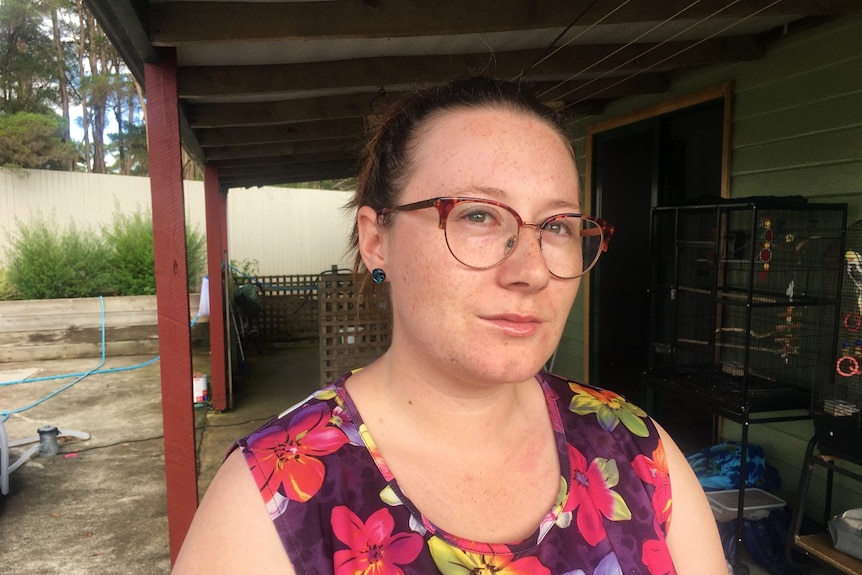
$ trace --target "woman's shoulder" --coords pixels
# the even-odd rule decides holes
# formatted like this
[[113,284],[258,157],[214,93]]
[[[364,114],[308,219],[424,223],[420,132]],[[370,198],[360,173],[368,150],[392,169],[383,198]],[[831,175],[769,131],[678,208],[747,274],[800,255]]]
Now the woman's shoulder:
[[293,569],[285,553],[265,507],[260,504],[260,495],[240,453],[234,453],[224,463],[209,486],[191,525],[173,570],[173,574],[216,572],[227,573],[244,572],[251,563],[262,572],[294,573]]
[[614,391],[553,374],[543,373],[542,379],[557,405],[562,421],[562,427],[569,431],[576,427],[579,433],[589,428],[595,428],[612,434],[618,441],[641,443],[639,449],[648,449],[660,439],[655,424],[644,409]]
[[275,433],[292,430],[299,434],[301,428],[310,429],[328,425],[340,425],[349,423],[352,419],[350,411],[346,406],[343,391],[343,383],[349,373],[335,382],[316,390],[300,401],[285,409],[252,432],[236,441],[229,450],[227,455],[231,454],[237,447],[242,447],[247,450],[252,449],[261,442],[266,442],[266,438]]
[[634,403],[629,401],[625,396],[609,389],[582,382],[552,373],[542,372],[540,378],[560,401],[569,402],[569,407],[571,411],[578,414],[593,413],[597,409],[602,408],[627,412],[642,418],[648,417],[647,413],[640,407]]

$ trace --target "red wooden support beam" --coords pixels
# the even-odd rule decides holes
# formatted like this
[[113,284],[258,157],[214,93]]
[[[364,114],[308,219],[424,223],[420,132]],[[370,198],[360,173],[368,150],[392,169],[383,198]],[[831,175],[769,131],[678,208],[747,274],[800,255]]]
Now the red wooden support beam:
[[227,193],[220,190],[217,167],[206,166],[204,172],[204,181],[206,216],[207,266],[209,281],[210,311],[210,350],[212,397],[212,408],[221,411],[228,408],[228,391],[226,367],[226,354],[227,344],[225,326],[225,312],[224,287],[222,283],[223,265],[228,264],[227,251],[227,238],[222,234],[226,229],[226,215]]
[[175,50],[165,50],[161,63],[145,64],[145,88],[147,99],[147,126],[151,187],[160,363],[169,536],[171,564],[175,561],[198,504],[192,384],[191,335],[188,292],[185,216]]

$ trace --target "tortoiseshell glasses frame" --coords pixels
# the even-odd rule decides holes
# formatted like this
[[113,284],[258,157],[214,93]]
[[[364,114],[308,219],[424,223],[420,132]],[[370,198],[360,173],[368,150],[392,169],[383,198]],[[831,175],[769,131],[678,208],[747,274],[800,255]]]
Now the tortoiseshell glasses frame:
[[574,279],[582,276],[595,266],[602,252],[607,251],[614,228],[602,219],[578,213],[562,213],[553,215],[537,223],[526,223],[512,207],[494,200],[471,197],[437,197],[384,209],[378,212],[378,218],[382,221],[395,212],[414,211],[434,207],[439,213],[439,228],[443,230],[449,251],[456,260],[468,267],[479,270],[489,269],[499,265],[514,252],[522,227],[533,227],[539,233],[539,243],[549,271],[553,276],[562,279]]

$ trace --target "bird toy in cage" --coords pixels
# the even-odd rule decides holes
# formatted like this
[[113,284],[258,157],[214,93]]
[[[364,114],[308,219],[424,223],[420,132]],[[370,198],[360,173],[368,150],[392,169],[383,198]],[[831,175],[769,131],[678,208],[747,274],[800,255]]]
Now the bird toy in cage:
[[762,265],[762,270],[760,274],[760,279],[765,282],[767,280],[770,263],[772,259],[772,243],[774,235],[773,233],[771,217],[767,215],[764,219],[763,224],[764,231],[763,242],[758,258]]
[[[784,360],[785,364],[789,364],[792,356],[799,355],[801,349],[798,332],[801,327],[802,309],[789,304],[784,310],[778,312],[778,320],[772,330],[760,332],[739,327],[721,327],[716,329],[717,334],[731,333],[742,334],[747,334],[755,340],[771,340],[776,342],[778,346],[764,345],[748,345],[721,343],[717,344],[726,347],[744,347],[751,351],[765,352],[777,354]],[[789,299],[793,300],[793,281],[788,285],[787,292]],[[862,344],[859,349],[862,351]]]
[[[846,271],[852,282],[855,293],[855,308],[846,313],[843,320],[843,328],[850,334],[857,334],[862,326],[862,256],[854,250],[849,250],[845,252]],[[859,363],[862,358],[862,339],[856,338],[853,344],[846,340],[842,345],[842,352],[836,363],[836,372],[843,377],[851,377],[861,373]]]
[[[846,267],[847,273],[853,283],[856,294],[856,311],[850,313],[855,313],[855,318],[851,321],[856,328],[850,331],[857,331],[862,320],[859,315],[862,314],[862,256],[854,250],[849,250],[845,252]],[[845,317],[845,327],[847,327],[848,321]]]
[[790,356],[799,351],[794,347],[795,339],[795,328],[800,327],[801,311],[794,306],[787,306],[784,312],[779,312],[779,316],[783,316],[784,322],[776,325],[776,330],[780,335],[774,339],[781,347],[779,354],[787,365],[790,360]]
[[856,340],[852,347],[850,342],[844,342],[842,346],[842,354],[836,362],[836,372],[843,377],[851,377],[860,374],[859,358],[862,357],[862,340]]

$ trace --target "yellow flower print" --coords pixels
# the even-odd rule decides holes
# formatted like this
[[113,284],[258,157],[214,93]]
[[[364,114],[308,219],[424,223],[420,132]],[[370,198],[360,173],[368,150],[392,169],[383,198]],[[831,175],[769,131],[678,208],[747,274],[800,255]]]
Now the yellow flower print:
[[516,559],[511,555],[497,555],[469,552],[452,546],[438,537],[431,537],[428,542],[429,549],[437,567],[443,575],[550,575],[550,570],[541,563],[538,558],[533,556]]
[[602,428],[608,431],[613,431],[620,422],[633,434],[640,437],[648,437],[649,432],[644,420],[647,416],[646,412],[635,405],[630,403],[622,396],[613,392],[580,385],[574,382],[569,382],[570,387],[575,393],[570,403],[569,410],[578,415],[587,415],[595,413],[598,421]]

